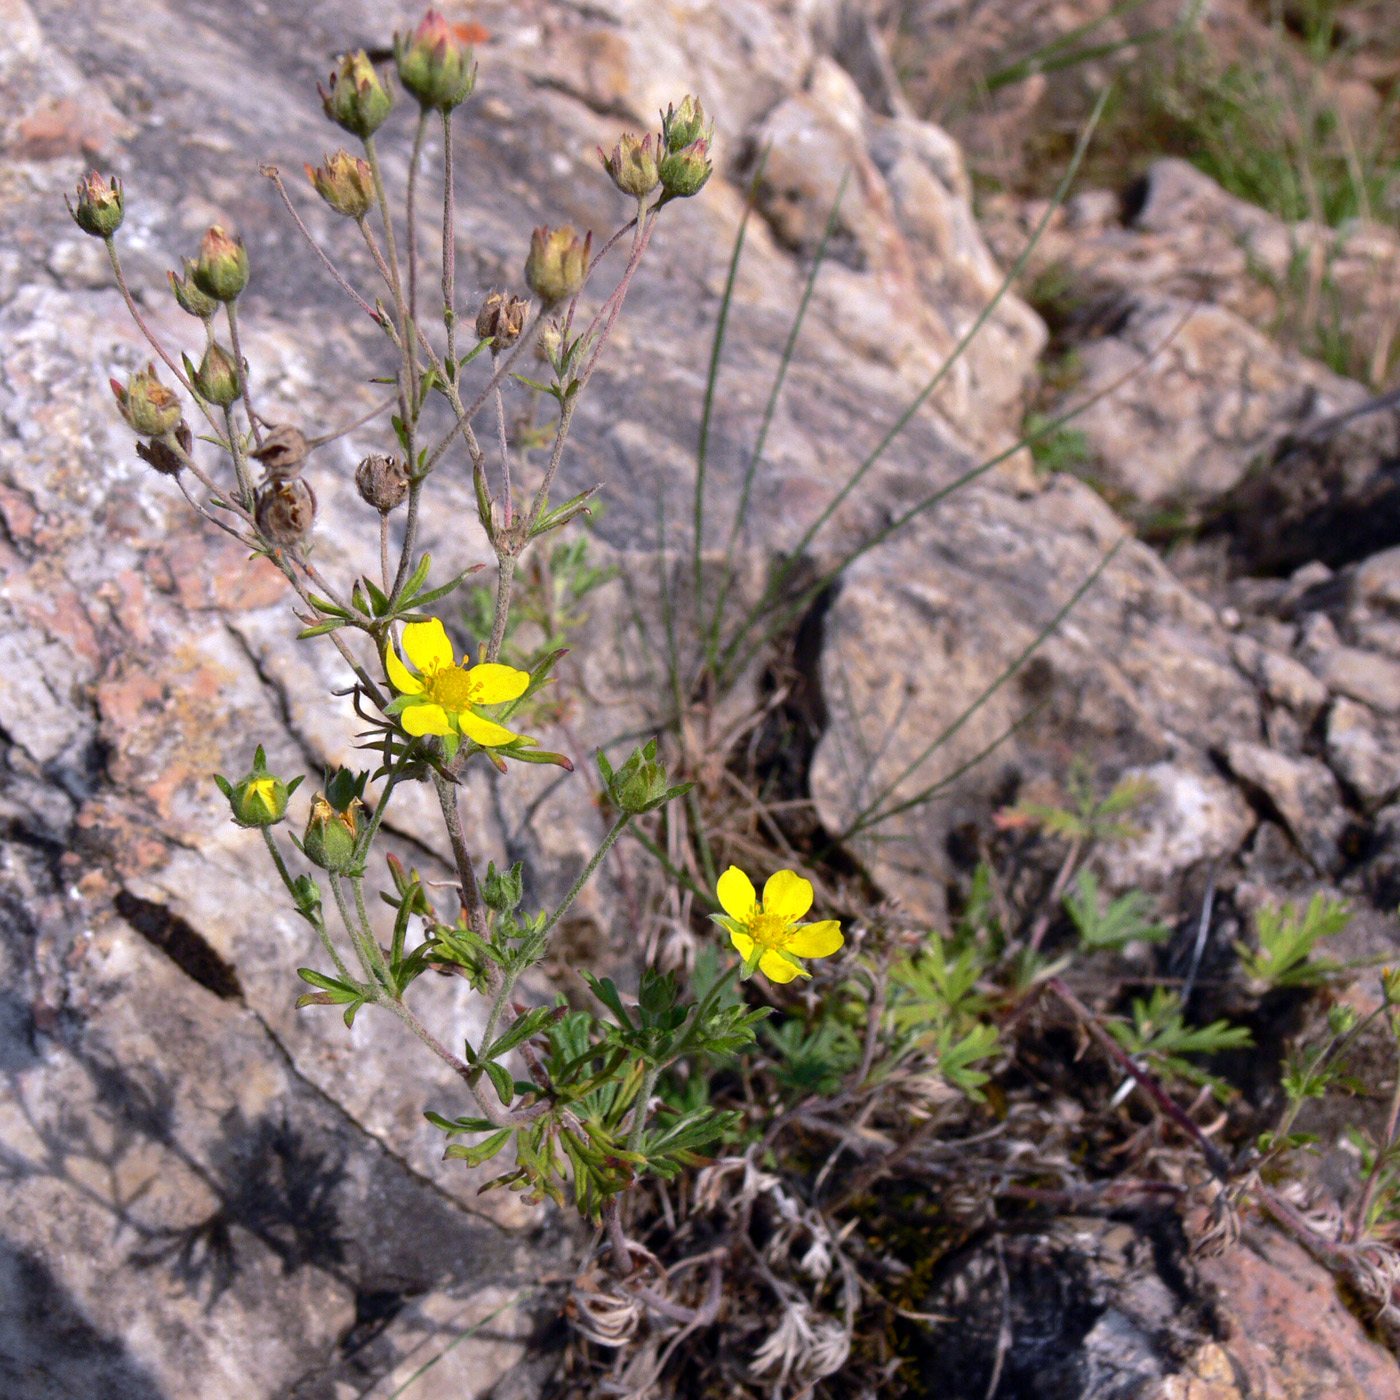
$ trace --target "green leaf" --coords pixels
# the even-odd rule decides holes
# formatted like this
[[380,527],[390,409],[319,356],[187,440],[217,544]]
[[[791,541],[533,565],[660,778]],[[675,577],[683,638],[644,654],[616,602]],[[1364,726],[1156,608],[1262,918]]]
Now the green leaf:
[[309,639],[330,633],[347,625],[345,620],[338,618],[335,618],[312,625],[299,632],[296,637],[297,640]]
[[431,555],[425,552],[404,586],[403,595],[406,599],[414,596],[418,589],[422,587],[428,577],[431,565]]
[[636,1029],[623,1004],[619,991],[610,978],[599,978],[587,970],[581,970],[581,974],[587,982],[597,998],[611,1011],[623,1028],[630,1031]]
[[505,1067],[494,1061],[485,1061],[482,1066],[490,1078],[500,1100],[503,1106],[509,1107],[512,1101],[514,1092],[513,1080]]
[[366,575],[362,581],[368,594],[374,617],[384,617],[389,612],[389,597]]
[[484,1059],[494,1060],[540,1032],[548,1025],[560,1019],[561,1008],[547,1007],[538,1007],[530,1010],[518,1018],[508,1031],[497,1039],[483,1054]]
[[306,598],[321,612],[333,616],[350,619],[352,615],[349,611],[338,606],[314,593],[308,593]]
[[462,1144],[449,1144],[444,1153],[444,1159],[460,1159],[466,1161],[469,1166],[477,1166],[497,1155],[512,1135],[512,1129],[507,1128],[495,1132],[483,1142],[474,1146],[469,1146]]

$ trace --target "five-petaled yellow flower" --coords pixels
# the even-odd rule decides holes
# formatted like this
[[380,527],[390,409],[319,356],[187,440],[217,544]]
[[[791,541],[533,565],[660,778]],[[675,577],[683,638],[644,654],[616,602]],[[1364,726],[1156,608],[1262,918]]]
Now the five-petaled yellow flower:
[[725,914],[711,917],[730,933],[733,945],[744,960],[743,976],[750,975],[756,966],[772,981],[785,984],[798,976],[811,976],[798,959],[830,956],[845,944],[838,921],[830,920],[805,924],[799,922],[813,904],[813,885],[790,870],[779,870],[766,881],[761,902],[749,877],[732,865],[718,879],[717,894]]
[[401,695],[390,707],[408,733],[415,736],[433,735],[442,737],[446,746],[455,751],[461,736],[487,749],[510,744],[523,737],[476,713],[475,707],[517,700],[529,686],[529,674],[504,664],[485,663],[470,667],[456,664],[453,648],[441,621],[436,618],[404,626],[402,652],[419,674],[410,671],[391,646],[386,650],[385,663],[388,678]]

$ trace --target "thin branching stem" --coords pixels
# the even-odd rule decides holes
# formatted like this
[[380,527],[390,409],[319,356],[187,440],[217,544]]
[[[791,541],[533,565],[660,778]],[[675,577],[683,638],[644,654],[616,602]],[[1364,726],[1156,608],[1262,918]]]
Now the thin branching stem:
[[253,409],[249,382],[250,376],[245,358],[242,353],[237,311],[235,301],[225,302],[225,309],[230,333],[231,347],[240,381],[242,400],[254,441],[261,446],[261,433],[258,417]]
[[475,873],[474,864],[465,840],[458,803],[458,786],[434,771],[433,778],[453,854],[458,876],[461,901],[469,925],[479,937],[485,938],[487,934],[486,914]]

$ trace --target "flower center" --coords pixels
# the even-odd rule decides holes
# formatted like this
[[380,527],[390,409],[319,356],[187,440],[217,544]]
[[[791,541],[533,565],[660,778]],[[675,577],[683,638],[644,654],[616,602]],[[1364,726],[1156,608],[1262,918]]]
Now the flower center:
[[441,669],[427,678],[425,693],[430,700],[442,706],[444,710],[459,712],[471,704],[475,686],[466,670],[460,667],[453,666]]
[[783,915],[758,912],[751,917],[748,930],[755,943],[766,948],[782,949],[787,945],[791,923],[790,919]]

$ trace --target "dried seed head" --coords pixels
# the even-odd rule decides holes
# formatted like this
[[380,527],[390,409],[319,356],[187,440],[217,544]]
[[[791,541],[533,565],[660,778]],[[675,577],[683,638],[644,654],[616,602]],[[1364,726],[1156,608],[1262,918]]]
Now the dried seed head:
[[214,225],[206,233],[202,241],[199,256],[193,267],[193,277],[199,290],[220,302],[233,302],[241,293],[249,281],[249,262],[242,240],[230,238],[221,226]]
[[534,229],[525,267],[525,280],[546,306],[551,306],[574,295],[582,286],[588,267],[592,232],[581,242],[572,226],[565,225],[555,229],[545,226]]
[[373,171],[365,160],[341,150],[334,154],[323,157],[322,165],[316,169],[305,163],[307,175],[320,196],[338,214],[357,219],[364,218],[374,199]]
[[479,310],[475,324],[476,334],[480,340],[491,340],[491,349],[498,351],[508,347],[516,342],[522,332],[529,308],[529,301],[493,291],[486,299]]
[[362,499],[382,514],[387,514],[404,502],[408,492],[409,484],[406,466],[401,459],[379,455],[371,455],[363,459],[357,468],[355,477],[357,488]]
[[[177,476],[184,466],[184,457],[191,456],[193,439],[189,425],[182,419],[170,435],[153,438],[148,442],[137,441],[136,453],[155,470],[163,475]],[[172,436],[179,451],[167,440]]]
[[114,177],[109,183],[93,170],[78,183],[76,207],[64,197],[70,213],[82,231],[94,237],[109,238],[118,230],[124,217],[124,196],[120,180]]
[[345,55],[337,72],[330,75],[330,90],[318,87],[326,114],[330,119],[362,140],[372,135],[386,118],[393,104],[393,96],[384,85],[366,53],[362,50]]
[[260,533],[275,545],[285,548],[295,545],[307,535],[314,523],[316,504],[314,493],[305,481],[298,477],[288,480],[270,480],[258,488],[255,499],[255,520]]
[[298,476],[309,451],[307,440],[300,430],[289,424],[280,424],[271,427],[258,448],[250,455],[263,466],[268,481],[277,482],[289,481]]

